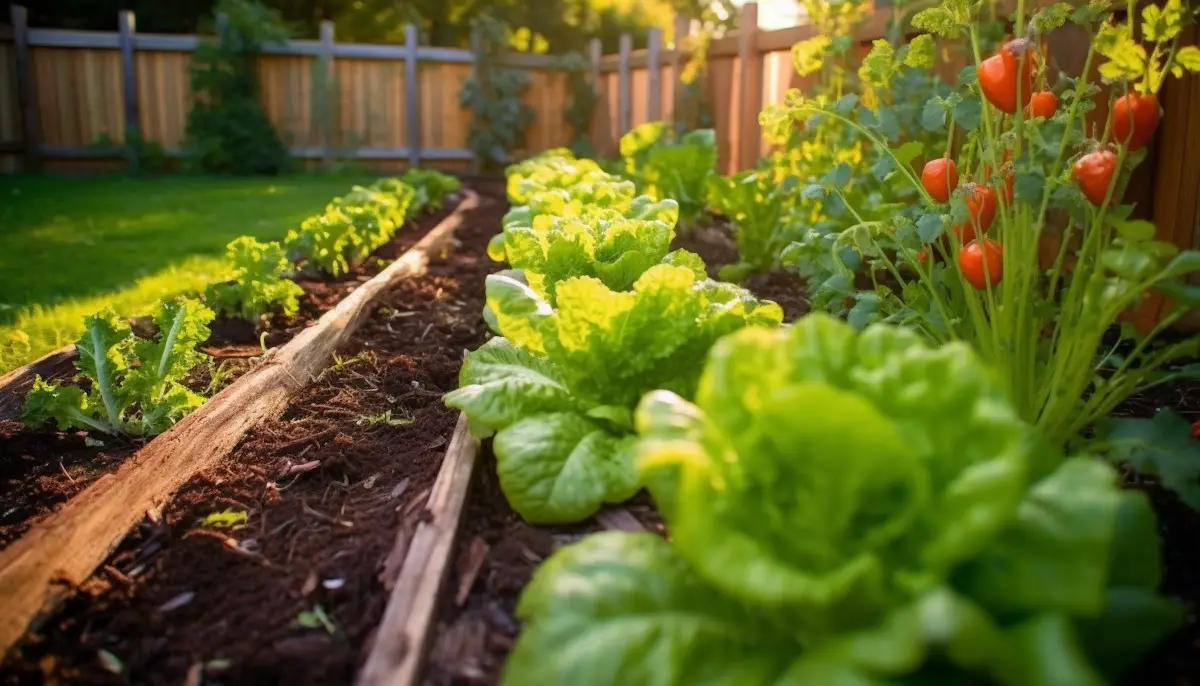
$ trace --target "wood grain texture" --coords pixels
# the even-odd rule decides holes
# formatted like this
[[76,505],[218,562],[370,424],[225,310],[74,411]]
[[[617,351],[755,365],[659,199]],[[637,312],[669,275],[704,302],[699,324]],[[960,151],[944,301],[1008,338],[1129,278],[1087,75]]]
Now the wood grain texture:
[[375,302],[402,280],[422,275],[432,256],[447,246],[465,213],[478,205],[478,196],[467,190],[457,209],[388,268],[350,294],[312,326],[281,347],[268,352],[259,365],[124,462],[116,472],[103,476],[0,553],[0,598],[4,599],[5,612],[0,613],[0,653],[6,653],[37,620],[51,611],[69,590],[86,580],[145,512],[163,504],[180,485],[230,452],[253,426],[284,411],[291,396],[305,385],[324,367],[332,354],[367,319]]
[[407,553],[365,663],[356,680],[357,686],[410,686],[417,684],[436,610],[441,587],[445,581],[479,449],[479,440],[469,434],[466,415],[460,414],[454,433],[425,508],[426,513],[408,545]]

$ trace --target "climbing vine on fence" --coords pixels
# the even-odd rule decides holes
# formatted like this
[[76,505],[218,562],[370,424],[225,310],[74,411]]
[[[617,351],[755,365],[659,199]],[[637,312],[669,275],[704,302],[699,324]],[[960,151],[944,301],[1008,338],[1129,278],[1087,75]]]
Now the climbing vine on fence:
[[260,103],[256,61],[263,45],[282,42],[287,38],[287,30],[277,12],[254,0],[219,0],[216,9],[217,14],[226,18],[223,26],[219,26],[215,40],[201,43],[194,53],[189,66],[191,91],[195,96],[187,121],[187,163],[197,171],[239,174],[275,174],[284,170],[289,161],[288,151]]
[[472,111],[468,144],[482,168],[492,168],[507,164],[509,153],[522,146],[526,129],[533,122],[534,110],[520,99],[532,82],[526,71],[500,63],[502,53],[509,44],[509,28],[505,23],[484,15],[473,23],[473,49],[475,64],[472,75],[467,79],[460,94],[460,104]]

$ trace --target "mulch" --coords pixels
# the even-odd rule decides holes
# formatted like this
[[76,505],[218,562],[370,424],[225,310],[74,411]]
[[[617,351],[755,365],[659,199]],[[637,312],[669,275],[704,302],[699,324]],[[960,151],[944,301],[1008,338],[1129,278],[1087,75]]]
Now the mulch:
[[[16,419],[0,419],[0,484],[0,550],[14,541],[32,526],[97,479],[115,470],[123,461],[142,447],[148,439],[92,435],[79,431],[61,431],[51,426],[29,429]],[[353,290],[380,272],[384,267],[411,247],[453,210],[454,202],[448,201],[446,208],[424,216],[400,231],[355,272],[333,280],[301,275],[296,281],[304,289],[298,313],[291,317],[274,317],[266,327],[263,340],[253,323],[221,317],[214,321],[212,337],[200,348],[211,357],[210,364],[195,369],[186,384],[194,390],[212,396],[251,368],[253,358],[263,354],[263,347],[279,347],[317,320]],[[68,380],[74,371],[67,370],[63,374]]]

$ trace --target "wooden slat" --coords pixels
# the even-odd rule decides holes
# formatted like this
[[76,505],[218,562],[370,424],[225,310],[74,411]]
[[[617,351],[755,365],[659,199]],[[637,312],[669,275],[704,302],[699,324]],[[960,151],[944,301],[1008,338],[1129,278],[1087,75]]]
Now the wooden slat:
[[631,129],[632,107],[631,83],[629,58],[632,47],[632,36],[623,32],[619,40],[619,48],[620,64],[618,72],[618,89],[617,134],[618,139]]
[[425,508],[428,515],[418,526],[410,541],[397,541],[409,547],[365,663],[356,680],[357,686],[410,686],[417,683],[435,613],[441,587],[445,579],[479,450],[479,440],[470,435],[466,416],[460,414],[454,433]]
[[12,370],[0,376],[0,420],[17,419],[22,413],[25,397],[35,378],[39,376],[44,379],[68,379],[76,374],[73,363],[75,356],[75,344],[69,344],[53,351],[30,363]]
[[51,611],[71,589],[86,580],[145,512],[162,504],[189,478],[228,454],[253,427],[267,418],[277,417],[297,391],[304,387],[325,365],[334,351],[354,333],[370,314],[374,303],[402,280],[423,275],[430,260],[450,242],[465,213],[478,205],[478,196],[467,190],[457,209],[388,268],[343,299],[336,307],[285,345],[266,354],[260,364],[124,462],[116,472],[101,477],[57,511],[33,526],[26,534],[0,553],[0,598],[4,598],[4,612],[0,613],[0,653],[6,653],[24,634],[29,626]]
[[10,19],[14,44],[13,48],[17,97],[21,114],[21,125],[25,147],[25,168],[34,172],[41,167],[39,149],[41,141],[38,107],[38,96],[34,83],[34,74],[28,40],[27,11],[25,7],[14,4],[10,8]]
[[648,91],[647,95],[648,103],[647,120],[652,121],[658,121],[662,119],[661,104],[661,70],[660,55],[662,36],[661,30],[657,28],[651,28],[648,35],[649,42],[647,67],[648,75]]

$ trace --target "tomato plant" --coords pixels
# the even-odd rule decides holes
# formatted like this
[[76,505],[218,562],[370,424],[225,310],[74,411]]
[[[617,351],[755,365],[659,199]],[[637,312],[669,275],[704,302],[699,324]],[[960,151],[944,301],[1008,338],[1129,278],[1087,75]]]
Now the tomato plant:
[[[982,49],[982,4],[950,0],[915,15],[913,25],[947,41],[966,38],[976,62],[951,92],[928,103],[929,121],[949,141],[946,154],[964,180],[944,204],[906,159],[903,142],[881,122],[796,93],[789,94],[790,114],[799,121],[830,117],[859,132],[873,148],[892,156],[898,177],[918,193],[910,211],[895,212],[879,226],[844,229],[833,244],[852,248],[869,269],[884,270],[893,282],[860,294],[849,321],[860,327],[879,320],[916,327],[936,341],[967,340],[998,370],[1021,415],[1058,446],[1076,442],[1129,395],[1184,373],[1171,367],[1173,361],[1200,354],[1200,337],[1158,344],[1159,335],[1200,301],[1200,293],[1186,278],[1200,271],[1200,254],[1155,239],[1153,224],[1131,218],[1132,207],[1120,202],[1134,169],[1146,156],[1143,146],[1157,120],[1157,108],[1148,106],[1168,75],[1200,71],[1200,48],[1179,45],[1182,29],[1196,20],[1196,12],[1175,0],[1137,10],[1131,5],[1120,19],[1101,0],[1078,8],[1061,2],[1027,17],[1022,2],[1014,18],[1015,37],[990,55]],[[1086,78],[1047,73],[1043,50],[1049,33],[1069,21],[1094,34],[1080,73],[1089,74],[1097,62],[1112,105],[1104,127],[1085,127],[1084,120],[1104,91]],[[1119,317],[1154,291],[1170,297],[1172,305],[1153,329],[1145,333],[1119,324]],[[1101,342],[1116,331],[1121,354]],[[932,252],[938,259],[922,260],[920,251]],[[936,240],[951,230],[958,240]],[[1137,28],[1147,45],[1133,39]],[[1121,114],[1129,128],[1116,124]]]

